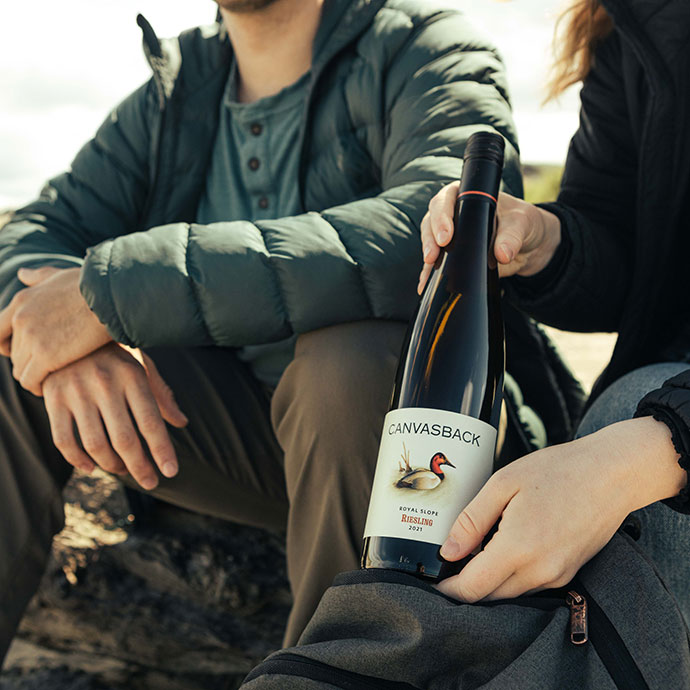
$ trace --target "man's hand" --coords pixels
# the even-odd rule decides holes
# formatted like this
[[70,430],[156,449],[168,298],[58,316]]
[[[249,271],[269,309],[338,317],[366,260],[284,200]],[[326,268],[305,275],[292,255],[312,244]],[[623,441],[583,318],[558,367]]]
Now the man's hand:
[[629,513],[652,503],[678,494],[688,479],[680,465],[668,427],[649,416],[617,423],[575,441],[535,452],[509,465],[495,474],[459,516],[441,550],[441,556],[454,562],[472,553],[499,518],[499,528],[483,550],[471,560],[459,574],[441,582],[437,589],[464,602],[518,597],[522,594],[566,585],[583,565],[604,547]]
[[[71,465],[89,473],[97,465],[110,473],[129,474],[146,490],[154,489],[158,483],[157,475],[141,444],[137,431],[143,436],[156,465],[165,477],[173,477],[178,471],[177,458],[163,420],[179,428],[184,427],[188,421],[175,402],[173,394],[158,372],[152,360],[138,350],[131,350],[115,343],[111,343],[50,375],[44,380],[43,393],[54,444]],[[81,446],[75,437],[75,425],[78,430]]]
[[79,290],[80,269],[61,269],[45,267],[37,269],[19,269],[18,278],[28,287],[17,293],[8,306],[0,312],[0,354],[11,357],[13,365],[13,377],[25,388],[37,396],[41,396],[41,386],[46,376],[98,349],[112,339],[106,329],[87,305]]

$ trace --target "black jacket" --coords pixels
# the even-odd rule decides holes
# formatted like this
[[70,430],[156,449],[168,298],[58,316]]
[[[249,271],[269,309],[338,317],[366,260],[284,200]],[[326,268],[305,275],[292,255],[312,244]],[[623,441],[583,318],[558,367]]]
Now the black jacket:
[[[669,346],[683,340],[686,352],[690,350],[689,305],[685,280],[690,244],[690,225],[686,208],[690,190],[690,3],[686,0],[602,0],[614,21],[615,31],[598,47],[593,67],[583,86],[580,127],[571,142],[559,201],[545,206],[561,218],[568,254],[551,284],[536,291],[528,278],[509,281],[508,290],[513,301],[541,321],[570,331],[618,331],[619,337],[610,363],[595,386],[593,396],[624,374],[640,366],[668,359]],[[690,449],[690,370],[647,395],[638,413],[655,414],[670,423],[678,450]]]

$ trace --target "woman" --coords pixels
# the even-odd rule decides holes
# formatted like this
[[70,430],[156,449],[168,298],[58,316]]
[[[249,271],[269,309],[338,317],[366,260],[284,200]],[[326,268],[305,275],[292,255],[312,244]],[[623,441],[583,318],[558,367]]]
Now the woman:
[[[684,276],[690,235],[685,209],[690,190],[690,135],[686,134],[690,101],[690,5],[684,0],[577,0],[569,10],[552,95],[583,79],[581,124],[572,141],[558,202],[536,207],[502,193],[498,207],[499,223],[495,251],[509,300],[540,321],[571,331],[619,331],[613,358],[592,392],[595,400],[582,421],[577,440],[532,453],[497,473],[459,516],[441,553],[453,561],[471,552],[500,516],[500,528],[485,548],[461,573],[438,586],[446,593],[464,601],[502,598],[566,584],[582,565],[599,551],[633,510],[641,532],[639,542],[653,558],[690,621],[690,569],[686,553],[690,539],[690,503],[686,488],[690,463],[690,332]],[[420,291],[442,247],[450,241],[457,183],[444,188],[432,201],[422,226],[424,261]]]

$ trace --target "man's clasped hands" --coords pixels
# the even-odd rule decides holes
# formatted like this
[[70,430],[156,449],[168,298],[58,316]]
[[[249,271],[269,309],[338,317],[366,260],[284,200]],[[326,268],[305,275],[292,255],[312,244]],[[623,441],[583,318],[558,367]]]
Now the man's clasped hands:
[[130,476],[144,489],[151,490],[159,484],[157,474],[145,451],[142,437],[161,475],[172,478],[178,472],[178,462],[165,422],[177,427],[184,427],[188,421],[176,403],[172,392],[163,380],[150,357],[138,349],[129,348],[113,341],[107,330],[88,306],[79,289],[80,268],[41,267],[35,269],[21,268],[16,276],[27,287],[16,294],[6,308],[0,312],[0,354],[11,358],[14,378],[28,391],[43,398],[50,423],[54,444],[70,464],[88,473],[97,465],[111,473]]

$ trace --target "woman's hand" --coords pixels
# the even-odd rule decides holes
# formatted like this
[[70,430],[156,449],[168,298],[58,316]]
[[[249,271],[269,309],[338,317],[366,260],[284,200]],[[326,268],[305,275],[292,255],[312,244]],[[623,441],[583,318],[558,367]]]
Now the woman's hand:
[[[502,192],[498,200],[498,227],[494,247],[501,277],[515,275],[528,276],[536,274],[548,264],[561,240],[560,221],[554,214]],[[460,183],[454,182],[444,187],[431,201],[421,226],[421,234],[424,258],[424,266],[420,276],[418,290],[420,294],[440,253],[440,248],[445,246],[451,241],[453,234],[453,216]]]
[[523,594],[566,585],[581,567],[604,547],[630,512],[678,493],[687,481],[686,473],[677,463],[678,458],[667,426],[648,416],[618,423],[575,441],[541,450],[524,457],[496,473],[459,516],[441,550],[442,557],[455,562],[473,552],[499,518],[498,530],[483,550],[471,560],[460,573],[439,583],[438,590],[464,602],[510,598]]

